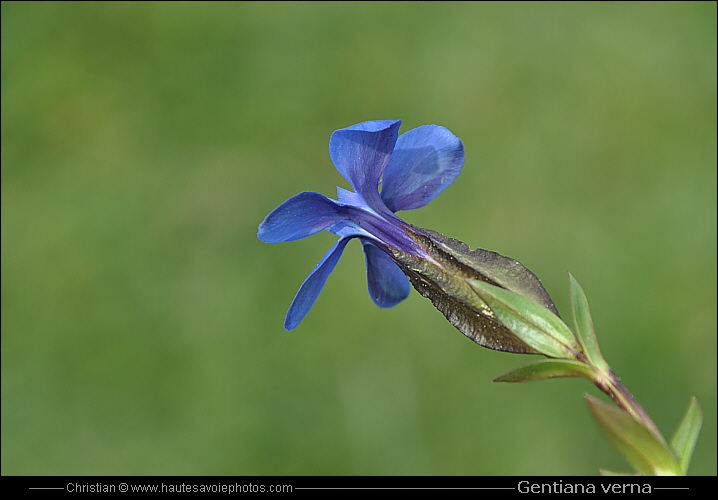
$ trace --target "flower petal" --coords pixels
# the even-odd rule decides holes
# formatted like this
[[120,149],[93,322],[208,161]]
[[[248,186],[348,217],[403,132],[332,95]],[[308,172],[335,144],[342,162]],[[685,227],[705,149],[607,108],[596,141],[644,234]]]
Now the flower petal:
[[290,330],[296,328],[309,311],[316,300],[324,285],[328,277],[336,265],[346,245],[351,238],[340,238],[325,255],[305,280],[296,295],[288,311],[285,321],[285,329]]
[[379,196],[378,187],[379,181],[389,161],[396,142],[401,121],[368,121],[343,129],[335,131],[331,136],[329,148],[331,158],[336,168],[368,205],[378,212],[387,212]]
[[388,208],[395,212],[399,210],[415,209],[425,205],[451,184],[460,171],[464,161],[464,153],[462,141],[443,126],[427,125],[406,132],[399,137],[389,163],[384,172],[381,197]]
[[355,237],[362,237],[371,239],[375,238],[372,234],[358,226],[354,223],[350,221],[341,221],[326,229],[330,232],[342,238]]
[[302,192],[287,200],[271,212],[259,226],[258,237],[261,241],[268,243],[291,241],[309,236],[338,222],[346,217],[346,210],[334,201],[316,192]]
[[374,215],[378,215],[376,211],[368,205],[361,195],[356,193],[352,191],[346,190],[338,186],[337,185],[337,190],[338,200],[340,204],[349,205],[360,208]]
[[410,283],[408,279],[397,265],[385,252],[373,244],[362,239],[363,249],[366,256],[367,274],[368,287],[370,295],[375,304],[381,307],[391,307],[397,304],[403,300],[409,295],[411,288]]

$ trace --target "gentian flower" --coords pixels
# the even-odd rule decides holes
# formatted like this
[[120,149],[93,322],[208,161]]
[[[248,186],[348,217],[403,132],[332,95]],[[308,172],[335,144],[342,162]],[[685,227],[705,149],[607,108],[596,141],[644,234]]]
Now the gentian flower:
[[[295,329],[309,311],[350,240],[360,239],[366,258],[368,287],[371,298],[379,307],[391,307],[405,299],[412,287],[432,302],[459,331],[478,344],[488,348],[517,353],[542,354],[550,358],[520,368],[494,380],[516,382],[558,377],[586,377],[612,398],[623,411],[592,400],[587,401],[607,437],[631,460],[637,456],[636,467],[644,474],[685,474],[687,461],[677,459],[650,418],[625,388],[600,354],[587,302],[582,289],[571,276],[575,333],[561,320],[553,302],[537,277],[517,261],[483,249],[471,250],[466,244],[431,230],[415,227],[396,216],[396,211],[423,207],[454,181],[464,163],[463,142],[445,128],[435,125],[422,126],[398,136],[401,121],[368,121],[334,132],[329,142],[330,156],[336,168],[350,184],[353,192],[337,187],[338,201],[310,191],[297,194],[273,210],[259,226],[258,239],[270,243],[297,240],[326,229],[339,237],[302,284],[288,311],[284,327],[289,330]],[[700,425],[700,412],[694,399],[677,435],[691,434],[687,455],[688,460]],[[657,459],[648,462],[641,453],[648,448]]]
[[349,241],[355,237],[361,240],[366,258],[368,287],[371,298],[379,307],[392,307],[406,298],[410,291],[409,281],[391,257],[397,251],[420,258],[428,258],[428,253],[407,234],[404,223],[394,212],[423,207],[454,181],[465,161],[462,141],[445,128],[435,125],[423,126],[398,135],[401,121],[368,121],[332,133],[329,146],[330,156],[336,168],[353,188],[353,192],[338,187],[338,202],[315,192],[303,192],[287,200],[268,215],[259,227],[258,238],[269,243],[297,240],[325,229],[339,236],[338,240],[304,281],[290,307],[285,322],[285,329],[294,329],[308,313]]
[[465,244],[436,232],[410,225],[396,215],[397,211],[423,207],[454,181],[465,161],[462,141],[444,127],[434,125],[422,126],[398,136],[398,121],[369,121],[333,132],[329,146],[330,156],[336,168],[350,184],[354,191],[337,188],[339,200],[333,200],[315,192],[302,192],[287,200],[271,212],[259,226],[258,238],[267,243],[291,241],[309,236],[325,229],[340,237],[302,284],[288,311],[284,325],[287,330],[295,329],[311,308],[349,241],[354,238],[361,240],[366,259],[368,287],[371,298],[379,307],[392,307],[407,297],[411,285],[434,304],[457,329],[478,344],[492,349],[523,353],[540,353],[537,349],[528,345],[498,320],[475,286],[477,280],[512,291],[538,304],[558,316],[555,306],[537,277],[517,261],[487,250],[472,250]]

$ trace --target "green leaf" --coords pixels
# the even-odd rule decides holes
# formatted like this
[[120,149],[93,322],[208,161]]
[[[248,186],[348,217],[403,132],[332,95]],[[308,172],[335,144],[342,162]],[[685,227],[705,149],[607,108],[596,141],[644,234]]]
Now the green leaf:
[[476,292],[488,305],[499,321],[524,342],[541,353],[549,357],[568,359],[575,359],[580,347],[567,325],[556,315],[544,307],[527,298],[505,289],[476,280],[468,280],[471,286]]
[[646,476],[661,475],[680,475],[680,468],[668,446],[652,432],[627,413],[616,406],[610,405],[586,394],[585,397],[590,409],[604,434],[609,441],[637,471]]
[[613,471],[605,469],[599,469],[599,472],[601,476],[635,476],[636,474],[634,473]]
[[687,473],[690,462],[702,424],[702,412],[699,404],[696,398],[692,398],[687,411],[670,444],[671,449],[677,458],[683,476]]
[[585,364],[577,361],[561,359],[550,359],[548,360],[542,360],[524,366],[507,373],[495,379],[494,382],[521,382],[567,377],[582,377],[593,381],[594,377],[594,372]]
[[569,272],[570,284],[570,293],[575,331],[577,338],[590,362],[595,366],[602,368],[608,368],[607,364],[601,355],[596,336],[594,327],[587,299],[582,288],[572,275]]

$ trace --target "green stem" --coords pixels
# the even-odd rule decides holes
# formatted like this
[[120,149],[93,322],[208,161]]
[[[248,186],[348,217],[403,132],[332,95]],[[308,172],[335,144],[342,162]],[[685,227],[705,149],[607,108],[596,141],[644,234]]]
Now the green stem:
[[611,397],[616,404],[642,424],[654,434],[661,442],[665,443],[665,440],[656,425],[644,409],[621,382],[619,378],[609,366],[607,373],[602,371],[594,382],[601,390]]

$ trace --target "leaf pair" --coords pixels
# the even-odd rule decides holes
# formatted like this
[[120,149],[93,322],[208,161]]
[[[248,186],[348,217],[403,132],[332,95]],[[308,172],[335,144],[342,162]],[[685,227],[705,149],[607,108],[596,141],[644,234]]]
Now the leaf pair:
[[[603,402],[589,395],[584,395],[593,415],[608,440],[638,472],[644,475],[686,475],[695,446],[696,441],[702,425],[702,413],[697,400],[692,398],[688,409],[669,446],[661,437],[656,435],[621,409]],[[613,472],[602,470],[603,475],[618,475]]]
[[[574,319],[575,339],[580,345],[577,357],[561,356],[563,349],[569,346],[571,340],[567,334],[568,327],[560,320],[537,304],[532,304],[524,297],[485,283],[473,283],[474,287],[501,321],[528,344],[537,347],[545,355],[563,359],[544,360],[524,366],[500,377],[496,381],[519,382],[561,377],[583,377],[590,380],[613,398],[620,407],[612,406],[589,395],[585,396],[590,409],[607,439],[627,460],[642,475],[686,475],[702,422],[702,414],[697,400],[693,398],[687,412],[669,446],[646,413],[627,391],[601,355],[585,293],[570,273],[571,299]],[[601,471],[605,474],[614,474],[608,471]]]

